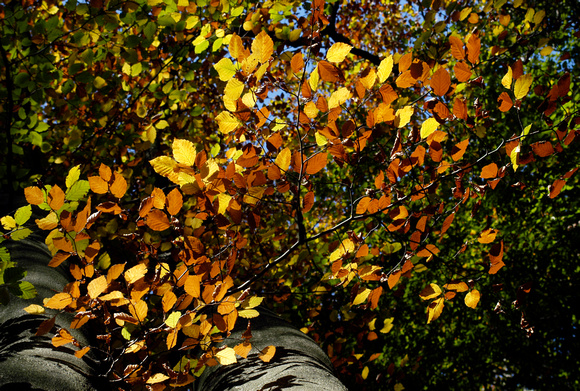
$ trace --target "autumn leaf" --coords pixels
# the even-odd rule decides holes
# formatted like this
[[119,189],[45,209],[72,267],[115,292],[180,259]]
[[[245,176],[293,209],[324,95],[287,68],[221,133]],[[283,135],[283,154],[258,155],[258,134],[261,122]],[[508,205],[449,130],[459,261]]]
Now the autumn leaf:
[[45,307],[53,309],[63,309],[73,302],[73,300],[69,293],[57,293],[45,302],[44,305]]
[[257,55],[258,60],[263,63],[265,63],[271,58],[274,49],[272,40],[269,36],[266,31],[262,30],[253,40],[251,46],[252,52]]
[[490,243],[494,241],[497,234],[497,231],[491,228],[484,230],[480,235],[478,239],[479,243],[485,244]]
[[497,177],[498,173],[498,168],[497,164],[493,163],[490,163],[482,168],[481,172],[480,177],[486,179],[493,178]]
[[459,38],[455,36],[451,36],[450,35],[449,40],[451,47],[451,55],[458,60],[463,60],[465,57],[465,52],[463,43],[460,38]]
[[269,363],[274,356],[276,351],[276,347],[272,345],[265,347],[260,353],[258,357],[264,362]]
[[448,72],[445,68],[439,68],[433,75],[431,78],[430,83],[434,93],[437,95],[442,96],[446,94],[451,84],[451,80],[450,76]]
[[440,298],[433,300],[429,305],[427,309],[427,322],[428,324],[437,319],[441,314],[444,307],[444,302],[445,298],[444,297],[440,297]]
[[146,220],[147,226],[155,231],[163,231],[167,229],[171,226],[169,219],[166,214],[162,211],[157,209],[153,209],[147,214],[147,218]]
[[422,300],[428,300],[434,298],[438,296],[442,293],[441,288],[436,284],[432,283],[427,286],[421,291],[419,295]]
[[226,347],[215,354],[216,359],[218,360],[220,364],[225,365],[229,365],[233,364],[237,362],[235,349],[227,347]]
[[175,160],[179,163],[189,166],[195,166],[195,160],[197,155],[195,147],[191,141],[182,139],[175,139],[172,144],[172,153]]
[[25,197],[27,202],[32,205],[39,205],[45,202],[44,198],[44,194],[41,189],[35,186],[31,186],[24,189],[24,191]]
[[59,347],[65,345],[74,341],[74,339],[71,334],[67,330],[63,329],[60,329],[57,335],[55,335],[52,339],[52,343],[54,347]]
[[227,111],[222,111],[215,119],[218,124],[220,132],[227,134],[237,129],[240,124],[239,120]]
[[527,74],[520,77],[515,81],[514,90],[514,94],[516,99],[521,100],[527,95],[529,91],[534,78],[531,74]]
[[498,98],[498,103],[500,104],[499,109],[500,111],[505,112],[509,111],[513,105],[513,103],[508,93],[504,92],[502,92]]
[[466,294],[465,298],[464,300],[466,305],[471,308],[475,309],[480,299],[480,294],[478,290],[477,289],[473,289],[473,290]]
[[93,299],[97,298],[98,296],[106,290],[108,285],[107,280],[107,278],[103,275],[93,280],[88,284],[87,289],[90,298]]
[[508,66],[508,69],[506,73],[503,77],[501,81],[502,85],[507,89],[511,89],[512,82],[513,78],[513,73],[512,68]]
[[352,46],[342,42],[335,42],[327,52],[326,58],[329,62],[333,62],[338,63],[342,62],[350,52],[352,48]]
[[412,106],[405,106],[404,108],[400,109],[399,108],[395,114],[395,126],[399,128],[401,128],[407,125],[410,121],[412,114],[413,116],[414,110]]
[[420,134],[422,139],[425,139],[430,135],[437,130],[440,125],[440,124],[436,119],[431,117],[424,121],[422,125],[421,126]]
[[306,162],[305,166],[305,170],[306,174],[312,175],[317,173],[325,167],[327,163],[327,153],[322,152],[314,155],[309,158]]

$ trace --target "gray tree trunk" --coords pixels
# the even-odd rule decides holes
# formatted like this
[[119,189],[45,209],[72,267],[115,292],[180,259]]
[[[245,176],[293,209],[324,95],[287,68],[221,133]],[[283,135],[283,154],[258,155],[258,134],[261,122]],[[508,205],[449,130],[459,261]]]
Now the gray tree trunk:
[[[66,346],[54,348],[48,336],[34,336],[42,320],[50,319],[49,315],[29,315],[22,309],[31,304],[42,304],[43,298],[51,297],[69,282],[68,270],[46,266],[51,258],[47,248],[40,240],[23,240],[18,242],[6,241],[12,258],[28,271],[27,279],[37,288],[38,296],[32,300],[23,300],[13,296],[8,306],[0,307],[0,391],[7,390],[83,391],[88,390],[109,390],[115,388],[99,380],[99,364],[90,353],[79,359],[74,356],[74,350]],[[251,320],[253,350],[248,357],[233,365],[207,368],[203,375],[195,384],[195,389],[201,391],[236,390],[347,390],[334,375],[330,360],[314,341],[291,325],[265,309],[260,309],[260,317]],[[89,337],[78,330],[69,330],[72,317],[60,313],[56,319],[55,328],[66,327],[83,346],[87,346]],[[241,335],[248,323],[240,319],[236,330],[225,343],[233,347],[242,341]],[[276,354],[268,364],[258,358],[257,352],[270,344],[276,346]]]

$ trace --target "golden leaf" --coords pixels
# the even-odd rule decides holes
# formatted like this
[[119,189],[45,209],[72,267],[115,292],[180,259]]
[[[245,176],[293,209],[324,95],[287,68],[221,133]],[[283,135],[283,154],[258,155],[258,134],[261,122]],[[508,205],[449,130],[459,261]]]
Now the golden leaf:
[[533,77],[531,74],[527,74],[518,78],[515,82],[514,88],[514,92],[515,98],[519,100],[525,97],[528,93],[530,89],[531,85],[533,81]]
[[39,205],[45,202],[44,198],[44,194],[42,190],[39,188],[35,186],[31,186],[24,189],[24,192],[26,200],[29,204],[35,205]]
[[419,295],[422,300],[428,300],[439,296],[442,292],[441,288],[436,284],[432,283],[427,286],[421,291]]
[[501,80],[502,85],[507,89],[511,89],[513,74],[512,68],[508,66],[508,70]]
[[103,275],[93,280],[88,284],[87,289],[90,298],[93,299],[97,298],[98,296],[106,290],[108,285],[106,277]]
[[398,110],[395,114],[395,126],[399,128],[401,128],[408,124],[414,112],[414,108],[411,106],[406,106]]
[[232,348],[226,347],[215,354],[216,359],[218,360],[220,364],[224,365],[228,365],[233,364],[237,362],[235,350]]
[[350,52],[352,48],[352,46],[342,42],[337,42],[332,45],[332,47],[327,51],[326,58],[329,62],[333,62],[338,63],[342,62]]
[[62,309],[69,305],[73,300],[69,293],[58,293],[46,301],[44,304],[45,307],[53,309]]
[[466,305],[471,308],[475,309],[480,299],[480,293],[478,290],[474,289],[473,290],[466,294],[465,298],[464,300]]
[[437,319],[441,314],[444,307],[444,297],[439,297],[441,298],[436,299],[432,302],[430,304],[427,309],[427,323],[429,323]]
[[393,65],[393,59],[392,55],[389,55],[389,56],[382,60],[377,70],[378,78],[380,83],[384,83],[384,82],[390,75],[392,71]]
[[267,31],[262,30],[253,40],[251,46],[252,52],[257,55],[258,60],[262,63],[267,63],[273,53],[273,41],[266,32]]
[[261,360],[267,363],[268,362],[272,359],[275,354],[276,350],[276,346],[270,345],[265,348],[260,352],[259,357]]
[[134,283],[143,277],[144,277],[147,272],[147,265],[143,263],[141,263],[125,271],[124,276],[125,279],[128,284],[132,284]]
[[179,163],[189,166],[194,166],[196,157],[196,150],[194,145],[191,141],[183,139],[175,139],[172,145],[172,151],[174,159]]
[[230,133],[236,129],[240,125],[240,121],[229,112],[227,111],[222,111],[215,119],[218,124],[220,132],[226,134]]
[[422,139],[426,138],[435,131],[437,130],[440,125],[440,124],[436,119],[431,117],[424,121],[422,125],[421,124],[420,135]]

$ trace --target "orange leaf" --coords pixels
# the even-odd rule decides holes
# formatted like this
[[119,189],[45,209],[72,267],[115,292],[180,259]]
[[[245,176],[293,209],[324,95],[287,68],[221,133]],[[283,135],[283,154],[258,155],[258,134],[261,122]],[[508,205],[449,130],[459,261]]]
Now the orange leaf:
[[488,272],[490,274],[495,274],[506,264],[502,261],[499,261],[499,262],[492,264]]
[[148,310],[148,307],[146,302],[142,300],[137,300],[139,301],[130,301],[132,302],[128,305],[130,311],[134,318],[135,318],[139,321],[143,321],[146,318]]
[[183,197],[179,189],[175,188],[167,195],[167,210],[169,214],[173,216],[178,214],[181,209],[183,205]]
[[65,194],[62,190],[58,185],[54,185],[50,190],[48,193],[47,200],[49,205],[52,209],[56,211],[60,209],[64,204],[65,198]]
[[430,84],[433,89],[433,92],[437,95],[442,96],[446,94],[451,84],[451,80],[448,71],[444,68],[439,68],[433,75],[430,81]]
[[417,256],[422,257],[430,257],[430,256],[438,254],[440,250],[434,245],[432,244],[428,244],[421,250],[417,253]]
[[480,177],[485,179],[497,177],[498,173],[498,167],[495,163],[491,163],[483,167],[481,172]]
[[398,88],[408,88],[415,85],[417,79],[413,77],[411,72],[412,71],[408,70],[398,76],[395,82]]
[[35,186],[31,186],[24,189],[24,191],[25,197],[28,203],[34,205],[39,205],[45,202],[44,197],[43,191],[39,188]]
[[75,357],[79,358],[79,359],[83,357],[90,349],[90,348],[91,347],[87,346],[82,349],[79,350],[74,353]]
[[454,66],[454,71],[458,81],[462,82],[466,82],[471,78],[472,72],[470,66],[464,62],[459,62]]
[[170,222],[167,216],[163,211],[157,209],[153,209],[147,215],[146,225],[155,231],[163,231],[167,229],[171,226]]
[[251,350],[251,343],[247,341],[244,342],[239,344],[234,347],[234,350],[236,354],[246,359]]
[[554,198],[559,195],[559,194],[566,183],[566,181],[561,179],[556,179],[553,184],[548,187],[549,192],[549,196],[550,198]]
[[178,335],[178,328],[174,328],[168,333],[166,341],[166,345],[168,350],[172,349],[176,344],[177,343]]
[[93,280],[88,284],[87,289],[90,298],[93,299],[97,298],[98,296],[106,290],[108,285],[106,277],[103,275]]
[[58,249],[67,252],[71,253],[75,250],[72,244],[68,239],[64,237],[59,237],[61,238],[54,238],[53,241],[53,245]]
[[344,81],[344,77],[341,71],[337,67],[330,63],[323,60],[318,63],[318,71],[320,76],[324,81],[331,82],[335,82]]
[[272,359],[276,351],[276,347],[272,345],[265,347],[261,352],[260,351],[259,357],[261,360],[267,363],[268,362]]
[[498,101],[500,105],[499,108],[500,111],[505,112],[509,111],[513,105],[513,103],[508,93],[506,92],[502,92],[498,98]]
[[117,198],[122,198],[125,194],[127,190],[127,183],[125,179],[122,175],[117,172],[114,172],[114,180],[110,188],[111,193]]
[[173,291],[169,290],[163,295],[162,302],[163,310],[164,312],[168,312],[172,309],[175,304],[177,300],[177,298]]
[[471,308],[475,309],[480,299],[480,292],[476,289],[474,289],[471,291],[466,295],[464,300],[466,305]]
[[453,110],[453,114],[458,118],[465,120],[467,120],[468,117],[467,112],[467,106],[464,100],[463,100],[459,98],[455,98],[454,103]]
[[451,45],[451,55],[458,60],[462,60],[465,58],[465,54],[463,42],[459,38],[454,36],[450,36],[449,41]]
[[60,329],[57,335],[55,335],[52,339],[52,343],[54,347],[57,347],[65,345],[74,341],[74,339],[71,334],[67,330],[63,329]]
[[303,201],[303,207],[302,212],[305,213],[309,212],[314,204],[314,193],[311,191],[304,196]]
[[66,252],[57,252],[51,260],[48,265],[50,267],[57,267],[71,255],[70,253]]
[[298,52],[292,57],[291,62],[291,67],[293,72],[296,73],[300,72],[303,68],[304,67],[304,63],[303,56],[301,52]]
[[494,241],[497,234],[497,231],[493,229],[490,228],[485,230],[480,234],[479,240],[478,238],[479,243],[485,244],[490,243]]
[[110,180],[112,176],[112,172],[111,168],[106,165],[102,163],[101,164],[99,168],[99,174],[102,179],[106,182],[108,183]]
[[473,34],[472,34],[469,39],[467,43],[467,49],[468,59],[472,64],[476,64],[479,63],[480,50],[481,42],[477,35]]
[[402,273],[401,272],[400,270],[393,272],[388,278],[388,285],[390,289],[394,289],[392,288],[396,285],[400,278]]
[[305,172],[310,175],[315,174],[321,170],[326,166],[327,162],[327,152],[322,152],[314,155],[310,157],[306,163]]
[[201,293],[201,288],[200,284],[201,280],[201,277],[197,275],[192,275],[188,276],[185,283],[184,288],[187,294],[188,294],[195,298],[199,298]]
[[73,301],[71,296],[67,293],[57,293],[47,301],[44,305],[45,307],[55,309],[62,309],[69,305]]
[[91,189],[94,193],[100,194],[104,194],[108,192],[108,183],[98,176],[90,176],[92,177],[88,177],[89,184]]
[[451,152],[453,161],[457,161],[461,159],[464,154],[469,143],[469,138],[458,143],[453,147]]
[[533,152],[540,157],[546,157],[552,155],[555,151],[550,141],[541,141],[531,144],[531,145]]

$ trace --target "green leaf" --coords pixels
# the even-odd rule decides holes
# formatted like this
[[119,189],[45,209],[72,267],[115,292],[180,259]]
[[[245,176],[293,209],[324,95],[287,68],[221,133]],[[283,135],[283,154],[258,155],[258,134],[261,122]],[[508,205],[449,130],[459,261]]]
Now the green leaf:
[[26,223],[30,218],[32,214],[32,210],[31,205],[28,205],[21,207],[15,212],[14,217],[15,221],[17,225],[22,225]]
[[66,195],[66,199],[70,201],[78,201],[83,199],[86,195],[90,189],[89,181],[85,180],[78,180],[67,190]]
[[21,281],[18,285],[18,287],[21,292],[21,294],[17,296],[27,300],[36,297],[37,293],[37,291],[33,284],[27,281]]
[[24,239],[29,236],[32,232],[30,229],[26,228],[21,228],[15,231],[10,234],[11,239],[16,241]]

